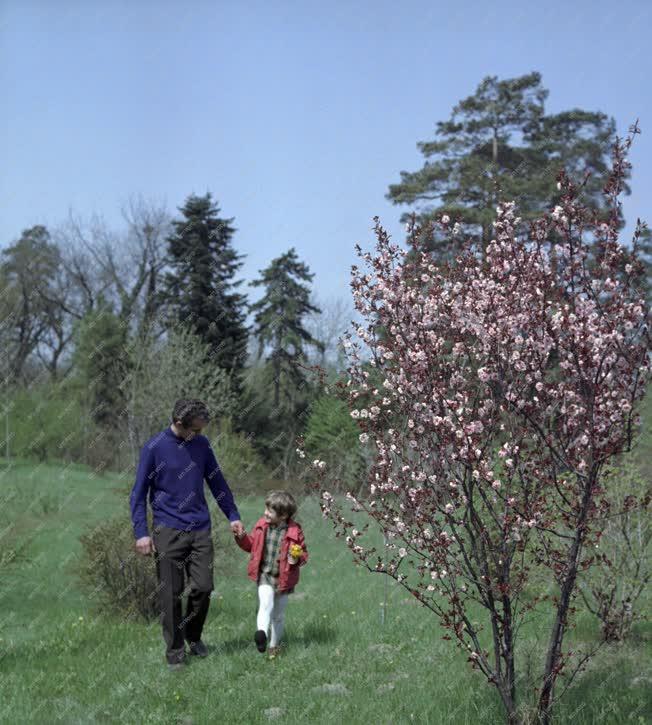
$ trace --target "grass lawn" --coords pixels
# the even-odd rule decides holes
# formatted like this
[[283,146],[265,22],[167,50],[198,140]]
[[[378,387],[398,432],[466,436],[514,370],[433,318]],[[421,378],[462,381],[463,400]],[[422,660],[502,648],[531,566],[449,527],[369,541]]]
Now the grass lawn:
[[[110,474],[93,477],[86,467],[21,463],[8,465],[0,459],[0,594],[0,723],[265,723],[273,720],[318,723],[500,723],[505,721],[498,695],[481,674],[470,670],[465,657],[443,634],[436,618],[390,579],[387,586],[388,604],[384,625],[379,619],[386,581],[353,565],[346,545],[334,537],[330,522],[322,520],[316,500],[302,503],[297,518],[302,522],[311,558],[291,599],[286,614],[285,652],[274,661],[258,653],[253,642],[257,603],[255,585],[246,578],[247,555],[231,541],[225,518],[211,499],[213,526],[223,530],[224,549],[216,551],[215,590],[203,637],[211,651],[207,659],[193,659],[185,672],[167,671],[160,625],[99,618],[79,588],[71,571],[81,548],[78,538],[89,524],[122,514],[130,527],[128,501],[115,492],[132,482]],[[557,706],[555,723],[652,723],[650,629],[641,624],[632,643],[603,649]],[[547,639],[544,621],[539,621],[523,632],[522,651],[530,651],[534,667],[541,666]],[[239,497],[235,490],[238,505],[248,530],[263,510],[263,497]],[[588,641],[598,636],[597,624],[585,616],[570,636]]]

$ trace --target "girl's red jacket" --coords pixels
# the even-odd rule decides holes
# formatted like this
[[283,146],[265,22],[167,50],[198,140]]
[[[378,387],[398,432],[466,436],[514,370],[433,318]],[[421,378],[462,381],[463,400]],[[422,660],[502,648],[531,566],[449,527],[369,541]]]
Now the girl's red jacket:
[[[278,591],[281,592],[293,589],[299,579],[299,568],[307,563],[308,557],[303,531],[300,524],[292,519],[289,519],[286,534],[281,542],[279,568]],[[236,538],[236,542],[243,550],[251,553],[247,569],[248,577],[254,581],[258,581],[260,567],[264,556],[264,543],[268,524],[265,518],[261,517],[255,524],[251,534],[246,534],[240,539]],[[295,543],[301,545],[303,552],[297,564],[291,565],[288,561],[289,546]]]

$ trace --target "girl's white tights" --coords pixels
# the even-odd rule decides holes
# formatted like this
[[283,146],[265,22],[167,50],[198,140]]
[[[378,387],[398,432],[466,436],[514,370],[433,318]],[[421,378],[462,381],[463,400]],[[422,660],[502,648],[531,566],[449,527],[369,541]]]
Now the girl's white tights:
[[280,641],[283,633],[285,609],[288,601],[288,594],[275,592],[271,585],[263,584],[258,585],[259,606],[257,617],[257,629],[262,630],[268,633],[271,625],[270,647],[276,647]]

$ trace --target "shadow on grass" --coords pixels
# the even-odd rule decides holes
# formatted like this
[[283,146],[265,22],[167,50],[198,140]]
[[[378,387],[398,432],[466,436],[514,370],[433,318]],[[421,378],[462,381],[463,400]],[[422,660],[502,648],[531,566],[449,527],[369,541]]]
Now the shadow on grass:
[[221,655],[238,653],[250,650],[253,646],[253,631],[251,637],[239,636],[228,640],[207,645],[210,654],[216,653]]
[[332,643],[338,639],[337,632],[335,628],[326,624],[316,624],[308,623],[303,628],[290,630],[284,638],[288,645],[302,645],[306,647],[317,644],[321,644]]
[[[283,641],[290,646],[308,646],[316,644],[322,644],[337,641],[337,634],[335,628],[324,625],[309,625],[298,631],[286,631],[283,637]],[[238,636],[216,644],[208,645],[209,650],[221,654],[231,654],[251,650],[254,645],[253,635],[254,630],[252,627],[251,636]]]
[[597,655],[589,669],[578,678],[555,706],[560,722],[573,722],[579,713],[583,713],[585,723],[590,717],[590,722],[597,722],[608,714],[612,719],[608,722],[624,722],[625,720],[640,723],[652,721],[652,680],[641,666],[641,660],[635,651],[619,646],[615,646]]

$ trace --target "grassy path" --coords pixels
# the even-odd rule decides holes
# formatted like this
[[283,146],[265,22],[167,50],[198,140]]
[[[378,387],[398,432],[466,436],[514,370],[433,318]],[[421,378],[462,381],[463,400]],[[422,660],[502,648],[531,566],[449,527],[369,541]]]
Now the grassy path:
[[[86,468],[24,464],[7,468],[0,462],[0,546],[3,551],[24,543],[24,559],[2,569],[0,588],[0,723],[12,723],[264,723],[275,719],[311,723],[433,723],[486,724],[503,722],[497,696],[480,675],[469,670],[463,655],[445,640],[435,618],[392,582],[389,587],[389,605],[385,625],[379,624],[384,580],[354,567],[344,544],[334,538],[330,524],[321,518],[316,502],[303,503],[299,517],[306,532],[311,559],[287,608],[285,654],[273,662],[256,652],[252,639],[256,609],[255,586],[245,576],[246,556],[224,535],[226,551],[216,551],[216,571],[225,559],[236,574],[216,573],[214,595],[203,637],[212,652],[205,660],[193,660],[185,673],[169,673],[164,664],[164,646],[158,621],[147,625],[95,617],[71,572],[80,549],[78,538],[88,524],[123,513],[129,527],[128,503],[115,490],[130,483],[111,476],[92,478]],[[652,722],[648,691],[652,678],[649,653],[642,642],[605,650],[559,706],[556,722],[576,725]],[[262,513],[262,499],[237,498],[247,528]],[[540,630],[525,633],[524,646],[541,654]],[[212,502],[213,525],[226,529],[226,520]],[[583,636],[594,636],[595,628],[588,619],[577,632]]]

